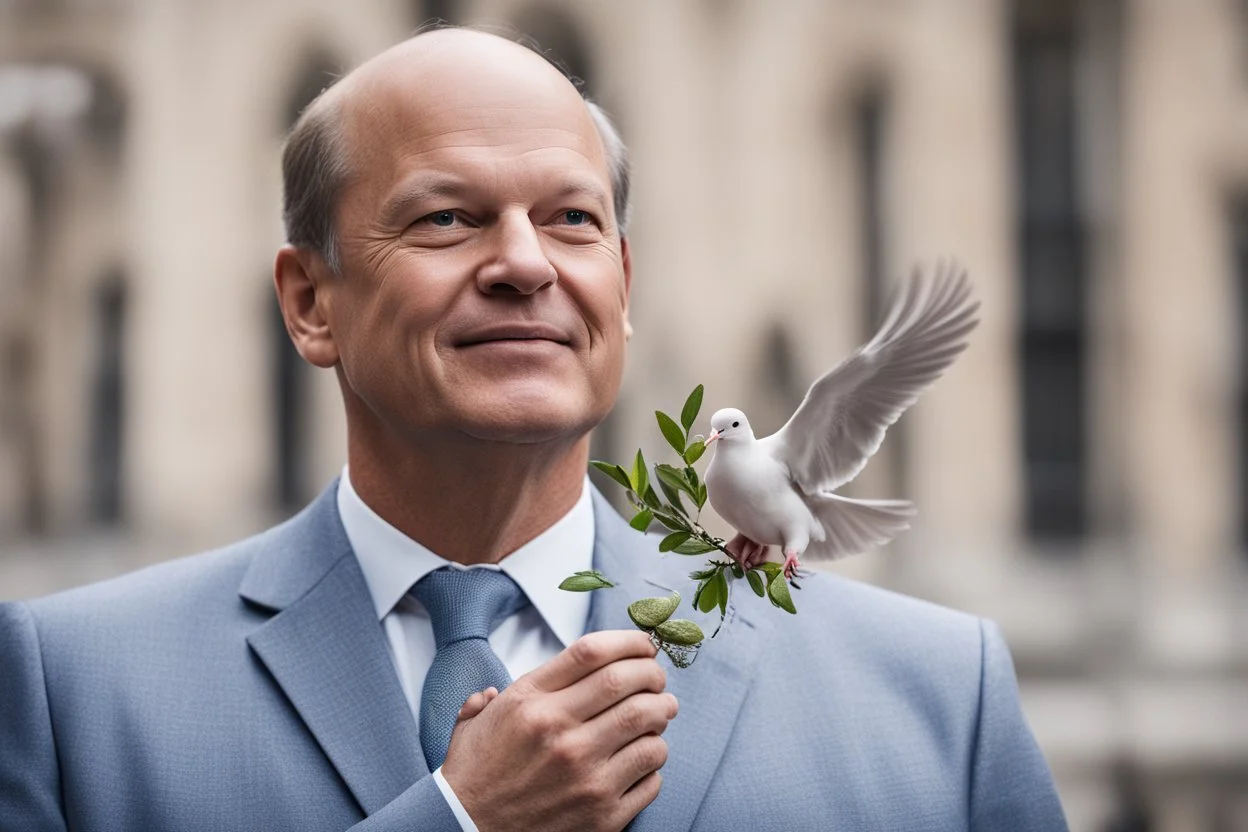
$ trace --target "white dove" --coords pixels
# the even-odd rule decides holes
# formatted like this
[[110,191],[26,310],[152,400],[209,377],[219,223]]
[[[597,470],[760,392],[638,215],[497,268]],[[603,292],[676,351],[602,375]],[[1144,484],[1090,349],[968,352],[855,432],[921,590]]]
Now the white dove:
[[904,284],[875,337],[811,386],[800,406],[786,424],[773,435],[756,440],[745,413],[732,407],[714,413],[706,445],[717,444],[705,478],[709,500],[719,515],[739,532],[726,546],[746,569],[765,561],[769,545],[781,546],[786,577],[791,579],[802,555],[818,560],[841,558],[887,542],[907,528],[915,510],[911,502],[899,500],[854,500],[831,492],[854,478],[880,446],[887,429],[950,364],[967,345],[967,337],[977,324],[978,302],[971,299],[971,288],[964,271],[951,265],[938,266],[931,278],[917,272]]

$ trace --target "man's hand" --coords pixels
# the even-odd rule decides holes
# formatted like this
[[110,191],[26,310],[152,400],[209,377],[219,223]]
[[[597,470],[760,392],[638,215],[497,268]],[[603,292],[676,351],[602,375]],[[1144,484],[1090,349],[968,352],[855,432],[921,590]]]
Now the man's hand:
[[656,650],[644,633],[633,631],[604,631],[586,635],[544,665],[518,679],[501,694],[483,691],[465,702],[441,772],[480,830],[538,829],[618,832],[658,795],[661,779],[657,771],[667,760],[667,746],[661,735],[677,711],[676,697],[664,692],[666,674],[655,659]]

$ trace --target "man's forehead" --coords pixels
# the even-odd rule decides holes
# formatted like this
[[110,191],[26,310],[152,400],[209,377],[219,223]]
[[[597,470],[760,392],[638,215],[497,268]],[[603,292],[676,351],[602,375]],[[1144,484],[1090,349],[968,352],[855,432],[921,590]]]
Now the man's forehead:
[[391,131],[430,133],[532,126],[561,130],[585,136],[593,147],[600,142],[585,104],[572,84],[543,58],[523,46],[489,34],[464,30],[441,30],[422,34],[399,44],[359,67],[344,79],[335,93],[340,96],[344,125],[355,146],[396,137]]

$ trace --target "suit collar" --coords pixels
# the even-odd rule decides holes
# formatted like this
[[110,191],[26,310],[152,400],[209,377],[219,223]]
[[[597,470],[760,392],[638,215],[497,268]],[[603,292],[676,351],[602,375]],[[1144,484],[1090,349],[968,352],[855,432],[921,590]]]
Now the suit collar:
[[[670,749],[661,794],[629,827],[636,832],[690,828],[731,737],[775,618],[761,605],[750,604],[745,611],[729,606],[729,619],[715,639],[707,638],[691,668],[667,670],[668,690],[677,697],[681,710],[664,735]],[[688,576],[704,559],[657,552],[657,537],[639,534],[625,523],[597,490],[594,494],[597,537],[594,565],[619,588],[594,592],[589,630],[634,629],[625,609],[631,601],[676,590],[682,593],[682,605],[676,616],[700,618],[704,631],[711,632],[717,620],[692,613],[688,607],[695,584]],[[748,591],[743,582],[736,592]]]
[[276,681],[367,815],[380,809],[429,772],[420,749],[419,734],[396,673],[362,573],[348,542],[336,510],[336,480],[316,501],[289,522],[262,537],[260,547],[239,590],[246,600],[278,612],[247,637],[249,645]]
[[336,566],[341,559],[352,553],[336,507],[338,479],[336,479],[311,503],[293,518],[259,536],[253,542],[258,549],[240,585],[240,594],[244,599],[271,610],[280,611],[304,596]]
[[[301,514],[256,541],[260,547],[239,590],[245,599],[278,612],[246,638],[272,675],[367,814],[377,811],[429,772],[420,749],[418,730],[403,694],[364,577],[348,543],[336,509],[336,481]],[[678,697],[682,710],[665,733],[671,751],[660,796],[629,827],[637,832],[690,828],[730,738],[765,644],[774,616],[729,608],[731,618],[716,638],[706,640],[692,668],[668,671],[668,689]],[[595,488],[592,494],[596,530],[594,565],[619,585],[617,589],[592,593],[589,630],[634,628],[624,609],[633,600],[677,589],[685,597],[684,616],[693,586],[686,573],[701,563],[701,559],[657,554],[657,539],[634,532]]]

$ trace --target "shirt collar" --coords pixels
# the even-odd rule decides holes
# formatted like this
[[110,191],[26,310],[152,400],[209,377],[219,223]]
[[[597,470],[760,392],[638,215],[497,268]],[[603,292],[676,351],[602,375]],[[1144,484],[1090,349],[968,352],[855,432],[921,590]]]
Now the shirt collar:
[[[559,583],[574,572],[592,568],[595,529],[592,503],[587,477],[578,500],[571,510],[542,533],[507,556],[499,564],[470,567],[500,569],[517,583],[565,648],[584,633],[590,608],[589,593],[558,590]],[[361,567],[379,620],[386,618],[414,583],[428,573],[442,567],[467,568],[445,559],[390,525],[363,502],[351,484],[348,470],[344,466],[337,492],[337,504],[345,532]]]

